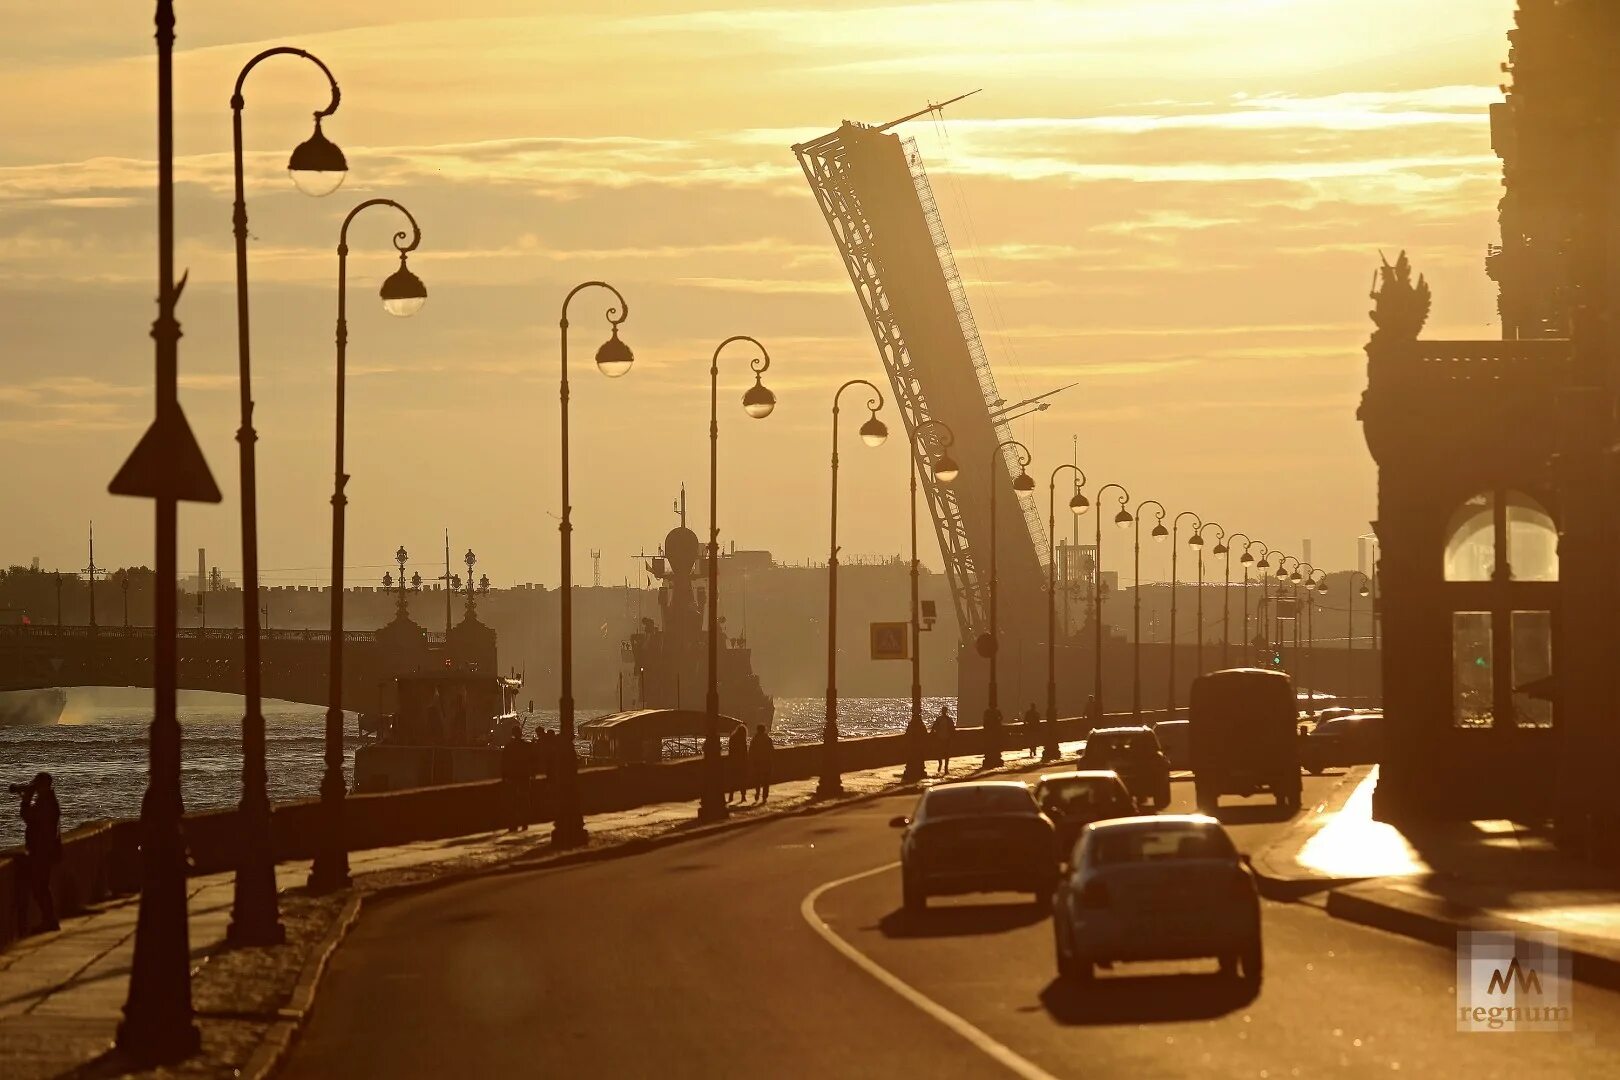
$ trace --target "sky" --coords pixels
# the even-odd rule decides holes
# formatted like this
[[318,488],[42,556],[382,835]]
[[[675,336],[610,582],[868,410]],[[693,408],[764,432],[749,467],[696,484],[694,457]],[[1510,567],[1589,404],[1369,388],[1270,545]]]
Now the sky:
[[[1435,290],[1431,338],[1497,337],[1494,289],[1482,273],[1502,178],[1487,128],[1512,19],[1512,0],[1119,0],[694,4],[283,0],[275,5],[180,4],[176,64],[177,263],[191,273],[181,307],[181,400],[226,499],[181,510],[181,566],[240,567],[229,97],[238,69],[259,49],[290,44],[320,55],[343,86],[342,107],[324,125],[351,165],[344,187],[320,200],[294,190],[284,164],[328,94],[317,68],[293,56],[270,59],[249,78],[245,120],[263,583],[319,583],[329,576],[337,231],[357,201],[384,196],[409,206],[424,234],[411,263],[431,295],[414,319],[391,318],[376,299],[401,221],[384,207],[359,216],[350,232],[347,582],[374,584],[402,544],[426,578],[440,571],[444,528],[495,585],[558,581],[558,310],[575,282],[610,280],[630,304],[622,335],[638,359],[627,378],[603,380],[591,365],[610,295],[587,290],[570,309],[575,582],[590,582],[594,549],[606,584],[640,578],[634,556],[660,544],[683,481],[694,526],[707,519],[707,358],[723,337],[749,333],[770,348],[777,412],[760,422],[742,414],[747,355],[728,352],[721,374],[721,539],[794,563],[825,560],[831,389],[849,377],[888,383],[851,286],[790,147],[851,119],[879,123],[977,87],[982,93],[903,129],[921,149],[1003,394],[1012,401],[1073,382],[1048,411],[1015,424],[1041,476],[1076,453],[1086,473],[1295,554],[1309,537],[1318,567],[1350,568],[1375,512],[1375,471],[1354,415],[1365,379],[1368,291],[1380,255],[1406,249]],[[0,507],[0,562],[79,569],[93,518],[99,564],[151,563],[151,506],[106,494],[106,485],[151,418],[155,210],[155,75],[149,2],[32,5],[0,0],[18,32],[0,50]],[[905,551],[907,450],[899,437],[872,451],[850,433],[841,460],[842,557]],[[1128,544],[1104,538],[1104,568],[1128,569]],[[1144,578],[1166,576],[1166,551],[1144,557]]]

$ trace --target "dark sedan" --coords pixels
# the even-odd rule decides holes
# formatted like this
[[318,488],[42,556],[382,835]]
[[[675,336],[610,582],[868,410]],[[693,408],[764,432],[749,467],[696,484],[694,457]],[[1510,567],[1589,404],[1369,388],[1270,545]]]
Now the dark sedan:
[[907,911],[923,910],[929,896],[982,892],[1015,891],[1032,893],[1038,904],[1048,904],[1058,876],[1056,838],[1052,823],[1041,813],[1028,787],[1021,782],[982,781],[937,786],[924,792],[910,817],[893,818],[891,825],[905,830],[901,842],[903,904]]
[[1095,821],[1135,815],[1138,811],[1129,791],[1116,772],[1102,770],[1049,773],[1041,776],[1033,791],[1036,803],[1053,823],[1057,833],[1060,856],[1066,860],[1085,825]]
[[1315,776],[1328,768],[1375,763],[1381,759],[1383,718],[1381,714],[1361,713],[1327,719],[1320,722],[1299,740],[1299,759],[1305,770]]
[[1170,765],[1152,729],[1144,726],[1122,726],[1091,731],[1078,763],[1082,768],[1090,770],[1110,770],[1117,773],[1139,806],[1151,800],[1156,810],[1164,810],[1170,799]]

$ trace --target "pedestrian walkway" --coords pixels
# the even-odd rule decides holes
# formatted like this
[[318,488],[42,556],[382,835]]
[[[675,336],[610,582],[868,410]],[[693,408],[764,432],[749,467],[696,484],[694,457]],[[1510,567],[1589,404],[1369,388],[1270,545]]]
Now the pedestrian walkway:
[[[133,953],[138,896],[114,900],[62,920],[61,931],[24,938],[0,955],[0,1075],[12,1080],[49,1077],[84,1069],[83,1075],[123,1075],[116,1060],[108,1059],[122,1012]],[[304,891],[309,862],[288,862],[276,871],[289,944],[279,948],[226,949],[234,876],[228,873],[191,878],[188,902],[194,1002],[203,1036],[203,1052],[179,1069],[164,1070],[163,1075],[229,1075],[243,1069],[283,1011],[310,958],[320,952],[345,902],[345,896],[315,897]],[[355,892],[363,895],[502,866],[543,865],[559,856],[548,847],[549,825],[520,832],[496,832],[355,852],[349,857]],[[734,803],[728,823],[698,826],[692,802],[664,803],[589,817],[590,853],[636,842],[661,842],[808,808],[815,802],[816,779],[773,784],[768,801]],[[845,801],[892,792],[902,787],[899,765],[844,774]],[[980,758],[955,758],[948,778],[963,779],[975,774]],[[1028,771],[1040,763],[1015,751],[1007,755],[1006,771]],[[1062,747],[1070,757],[1084,744],[1072,743]],[[928,782],[938,782],[930,763]]]
[[1576,976],[1609,985],[1620,985],[1620,875],[1586,864],[1557,849],[1544,828],[1503,820],[1428,823],[1402,829],[1372,819],[1372,794],[1379,774],[1375,765],[1353,770],[1328,802],[1303,817],[1292,832],[1256,857],[1256,869],[1276,883],[1325,886],[1329,913],[1455,948],[1457,932],[1469,930],[1553,931],[1560,935],[1560,944],[1575,954]]

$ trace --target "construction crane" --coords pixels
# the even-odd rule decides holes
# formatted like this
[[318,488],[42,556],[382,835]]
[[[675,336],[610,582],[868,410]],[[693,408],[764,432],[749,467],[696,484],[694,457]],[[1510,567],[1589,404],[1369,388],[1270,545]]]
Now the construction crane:
[[[917,461],[929,511],[939,540],[965,644],[989,628],[987,553],[991,538],[990,485],[1000,485],[1001,521],[997,550],[1000,620],[1004,629],[1030,623],[1043,608],[1045,531],[1038,502],[1031,495],[1020,496],[1021,524],[1012,513],[1012,467],[996,446],[1012,438],[1009,420],[1044,407],[1047,394],[1009,406],[998,389],[915,141],[888,133],[891,128],[971,96],[967,93],[875,127],[845,120],[835,131],[793,147],[843,260],[877,346]],[[944,421],[956,436],[952,455],[961,471],[950,487],[936,481],[916,432],[927,420]]]

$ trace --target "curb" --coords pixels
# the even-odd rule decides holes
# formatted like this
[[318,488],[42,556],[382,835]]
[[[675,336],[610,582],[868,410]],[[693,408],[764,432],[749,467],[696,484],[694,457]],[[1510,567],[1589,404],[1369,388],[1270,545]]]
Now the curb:
[[1349,768],[1322,800],[1312,812],[1297,819],[1278,837],[1253,856],[1252,864],[1262,898],[1295,903],[1310,894],[1367,880],[1363,878],[1342,878],[1300,871],[1293,858],[1322,827],[1323,816],[1340,810],[1371,772],[1371,766],[1363,765]]
[[[1456,952],[1459,933],[1468,931],[1531,932],[1551,929],[1435,898],[1415,896],[1377,883],[1377,879],[1366,884],[1334,889],[1327,897],[1327,913],[1334,917],[1432,944]],[[1609,989],[1620,989],[1620,958],[1603,949],[1601,943],[1586,936],[1559,931],[1559,949],[1570,956],[1572,977],[1580,982]]]
[[[754,825],[811,815],[919,791],[922,785],[915,781],[869,792],[809,802],[793,808],[737,818],[685,830],[677,828],[656,836],[635,838],[543,857],[517,856],[493,864],[351,894],[318,950],[306,961],[290,999],[240,1071],[242,1080],[269,1080],[284,1061],[314,1007],[315,995],[333,954],[359,919],[364,903],[395,899],[482,878],[559,869],[635,855],[691,840],[714,837]],[[1005,766],[973,776],[1018,772],[1057,763],[1037,761],[1023,766]]]

